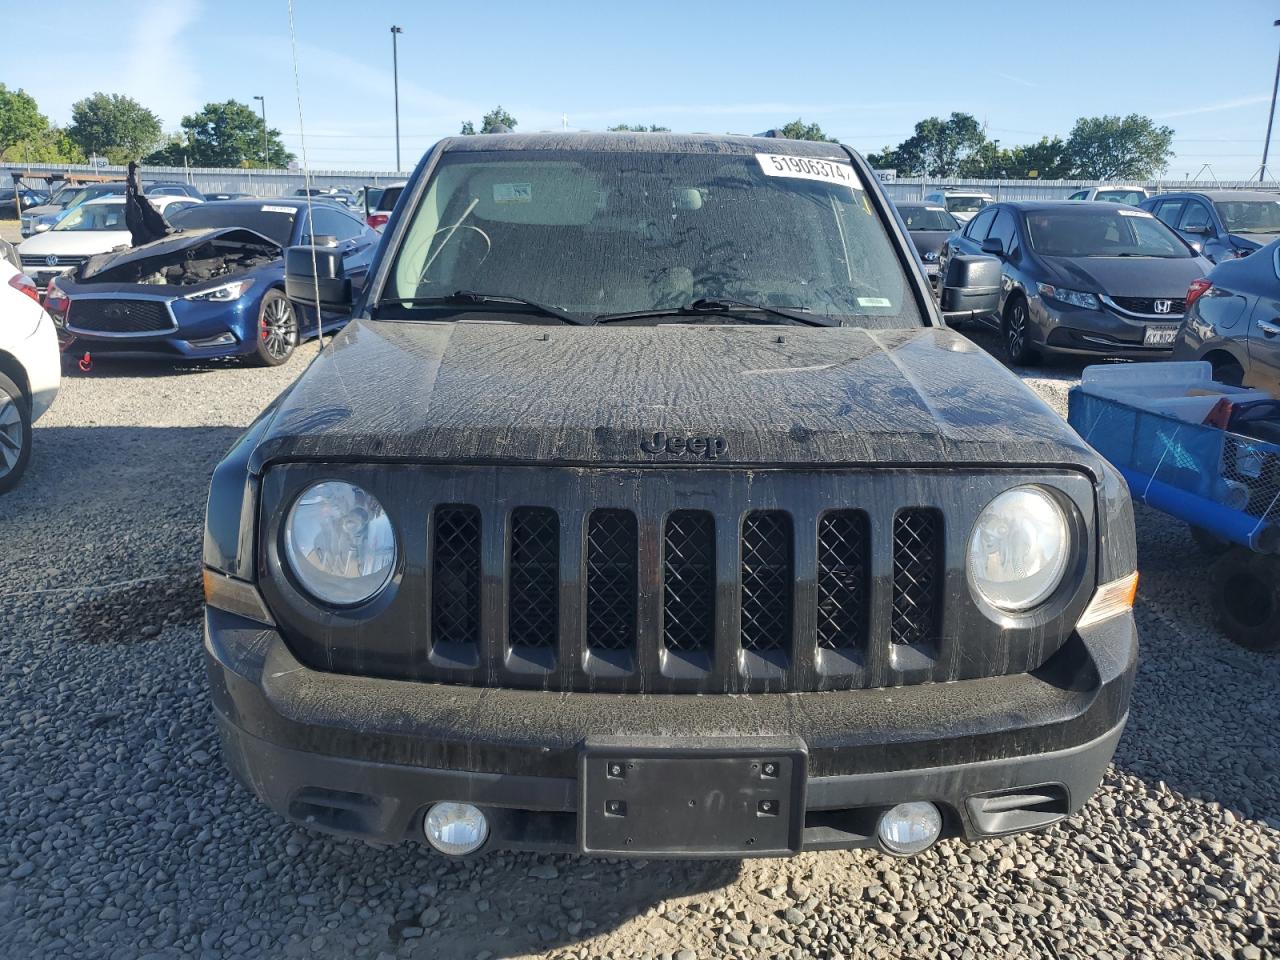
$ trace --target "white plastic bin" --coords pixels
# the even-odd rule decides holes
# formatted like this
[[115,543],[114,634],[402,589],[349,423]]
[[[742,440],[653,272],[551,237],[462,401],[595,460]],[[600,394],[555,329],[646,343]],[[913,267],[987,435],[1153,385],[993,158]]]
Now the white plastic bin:
[[1273,398],[1267,391],[1231,386],[1215,382],[1212,377],[1212,366],[1207,360],[1134,364],[1114,364],[1089,366],[1082,372],[1081,389],[1084,393],[1117,401],[1130,406],[1163,414],[1193,423],[1201,423],[1221,398],[1228,397],[1234,404]]

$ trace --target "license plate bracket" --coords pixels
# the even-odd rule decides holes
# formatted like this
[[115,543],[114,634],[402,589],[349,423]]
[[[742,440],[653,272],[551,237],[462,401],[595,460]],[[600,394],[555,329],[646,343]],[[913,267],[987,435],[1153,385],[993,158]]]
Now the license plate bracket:
[[785,738],[737,741],[657,742],[593,738],[582,747],[579,765],[579,836],[581,852],[595,855],[653,857],[669,856],[702,857],[781,855],[799,852],[803,833],[808,754],[802,741]]

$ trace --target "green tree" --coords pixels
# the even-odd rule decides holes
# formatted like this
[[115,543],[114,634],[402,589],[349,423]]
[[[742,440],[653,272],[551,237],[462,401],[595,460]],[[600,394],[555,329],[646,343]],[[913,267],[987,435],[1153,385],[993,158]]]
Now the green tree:
[[1016,147],[1011,151],[1012,157],[1011,168],[1008,175],[1013,178],[1024,179],[1031,178],[1033,173],[1038,179],[1063,179],[1071,176],[1072,166],[1065,142],[1059,137],[1049,138],[1045,137],[1034,143]]
[[988,162],[995,159],[981,126],[973,116],[965,113],[954,112],[945,120],[933,116],[917,123],[912,136],[894,148],[886,147],[881,153],[868,155],[868,161],[878,168],[891,168],[906,176],[950,177],[961,176],[972,167],[971,158],[978,156],[976,163],[981,164],[985,150]]
[[1171,144],[1175,132],[1167,126],[1158,126],[1149,118],[1135,113],[1122,118],[1118,116],[1084,117],[1078,119],[1065,145],[1074,176],[1084,179],[1112,180],[1116,179],[1135,180],[1150,179],[1164,171],[1173,154]]
[[[181,166],[184,158],[194,166],[232,167],[244,166],[263,167],[263,124],[260,115],[247,105],[233,99],[222,103],[208,103],[198,113],[184,117],[181,122],[182,132],[168,144],[145,158],[148,164]],[[267,133],[267,166],[284,167],[296,157],[285,149],[278,129],[268,128]]]
[[39,137],[45,133],[49,127],[49,121],[39,110],[35,100],[21,88],[11,90],[0,82],[0,151],[4,151],[21,141],[26,141]]
[[[517,120],[500,105],[482,117],[479,133],[484,134],[513,131],[517,125]],[[463,121],[460,132],[463,135],[474,135],[476,131],[474,123],[470,121]]]
[[798,118],[773,131],[776,136],[789,139],[831,142],[836,142],[834,138],[827,136],[816,122],[807,124],[800,118]]
[[51,125],[36,134],[18,141],[0,151],[0,161],[19,163],[82,163],[88,160],[86,156],[63,129]]
[[637,125],[620,124],[606,128],[611,132],[670,132],[670,128],[665,126],[655,125],[645,125],[641,124]]
[[72,108],[72,122],[66,131],[84,153],[105,155],[112,163],[123,163],[141,157],[154,150],[162,140],[161,124],[158,116],[132,98],[95,92],[92,96],[76,102]]

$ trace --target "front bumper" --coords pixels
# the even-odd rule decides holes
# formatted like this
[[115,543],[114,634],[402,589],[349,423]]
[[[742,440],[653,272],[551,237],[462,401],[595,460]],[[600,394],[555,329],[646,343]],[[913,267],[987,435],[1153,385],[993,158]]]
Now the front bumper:
[[1172,355],[1173,343],[1147,346],[1143,343],[1148,326],[1177,328],[1183,317],[1175,316],[1164,321],[1146,320],[1122,315],[1106,307],[1098,310],[1088,310],[1055,304],[1037,296],[1030,299],[1031,327],[1030,332],[1033,340],[1045,353],[1067,355],[1098,355],[1129,359],[1166,359]]
[[[1138,642],[1132,616],[1120,617],[1073,635],[1044,666],[1030,674],[887,689],[747,696],[590,694],[468,687],[325,673],[307,668],[294,658],[277,631],[240,616],[210,607],[206,612],[206,662],[226,761],[239,780],[284,817],[327,831],[386,843],[421,837],[422,816],[433,801],[461,800],[481,806],[489,817],[492,847],[581,853],[579,768],[585,744],[619,738],[650,752],[758,742],[786,742],[806,756],[807,775],[797,851],[874,845],[876,821],[885,808],[915,799],[935,802],[944,815],[944,835],[976,839],[1047,826],[1078,810],[1097,787],[1124,728]],[[661,855],[691,855],[675,848]]]

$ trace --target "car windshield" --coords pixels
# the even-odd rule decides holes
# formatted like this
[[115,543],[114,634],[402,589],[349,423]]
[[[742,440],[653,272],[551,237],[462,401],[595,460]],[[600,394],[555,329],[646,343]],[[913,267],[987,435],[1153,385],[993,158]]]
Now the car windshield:
[[948,196],[945,203],[947,210],[953,213],[974,213],[993,203],[992,199],[984,197],[972,196]]
[[210,204],[198,204],[173,213],[169,220],[173,226],[186,230],[196,229],[238,227],[246,228],[266,236],[283,247],[289,245],[292,238],[297,210],[293,205],[264,203],[245,203],[232,201]]
[[954,231],[959,225],[943,206],[907,206],[900,208],[900,213],[909,231]]
[[1027,231],[1032,248],[1042,255],[1065,257],[1118,257],[1122,256],[1172,258],[1187,258],[1194,255],[1172,230],[1148,213],[1136,210],[1120,209],[1110,210],[1103,205],[1089,206],[1088,211],[1039,211],[1026,214]]
[[393,210],[398,199],[404,188],[401,186],[395,186],[384,189],[377,201],[376,206],[377,210],[383,212],[389,212]]
[[1228,232],[1244,234],[1253,233],[1271,234],[1280,232],[1280,200],[1233,200],[1231,201],[1215,201],[1214,205]]
[[125,205],[122,201],[108,203],[83,203],[76,207],[52,228],[55,231],[126,231],[128,228],[125,222]]
[[897,251],[850,163],[763,154],[549,151],[446,152],[416,208],[380,301],[444,297],[461,290],[525,298],[586,320],[608,314],[671,309],[707,299],[732,300],[832,317],[848,325],[874,327],[921,326],[922,320]]
[[1136,206],[1146,199],[1146,194],[1138,190],[1107,190],[1096,193],[1096,200],[1101,201],[1123,203]]

